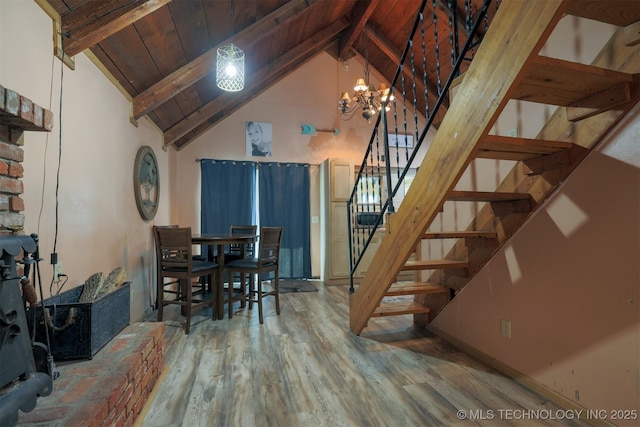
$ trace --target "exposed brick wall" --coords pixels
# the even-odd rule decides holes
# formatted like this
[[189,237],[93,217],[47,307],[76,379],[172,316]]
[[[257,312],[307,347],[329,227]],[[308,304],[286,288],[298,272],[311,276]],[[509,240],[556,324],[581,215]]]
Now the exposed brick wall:
[[[93,359],[68,363],[58,367],[60,377],[53,382],[53,391],[50,396],[39,398],[35,410],[19,414],[19,425],[78,426],[133,426],[163,369],[165,357],[164,338],[164,323],[155,323],[138,323],[128,326],[99,351]],[[24,202],[21,196],[23,189],[24,131],[51,131],[53,126],[53,114],[13,91],[0,86],[0,235],[20,232],[24,226]]]
[[[17,138],[15,143],[10,140],[13,138],[7,136],[12,134],[17,135],[8,125],[0,124],[0,234],[9,234],[14,230],[20,230],[24,225],[24,203],[20,196],[24,191],[22,179],[23,173],[21,163],[23,156],[23,149],[17,142],[22,142],[22,137]],[[19,173],[14,173],[19,168]]]
[[32,426],[45,424],[49,426],[132,426],[138,418],[164,367],[165,356],[164,323],[160,322],[130,324],[90,360],[74,362],[59,367],[60,377],[53,382],[53,391],[50,396],[38,399],[37,406],[32,412],[20,413],[19,426]]
[[24,140],[23,136],[25,131],[51,131],[53,124],[53,116],[51,112],[37,105],[27,98],[9,89],[0,86],[0,234],[9,234],[22,229],[24,225],[24,202],[20,195],[24,192],[22,179],[25,173],[21,164],[24,158],[23,144]]

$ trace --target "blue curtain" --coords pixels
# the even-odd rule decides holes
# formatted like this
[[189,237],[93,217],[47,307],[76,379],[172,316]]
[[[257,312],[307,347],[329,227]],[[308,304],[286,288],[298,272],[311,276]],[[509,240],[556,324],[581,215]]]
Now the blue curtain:
[[283,232],[280,259],[280,278],[311,278],[310,241],[310,187],[309,164],[261,162],[259,166],[259,210],[261,226],[283,226]]
[[256,223],[255,204],[255,184],[256,162],[216,160],[204,159],[201,162],[201,233],[213,233],[228,232],[231,225],[244,225]]

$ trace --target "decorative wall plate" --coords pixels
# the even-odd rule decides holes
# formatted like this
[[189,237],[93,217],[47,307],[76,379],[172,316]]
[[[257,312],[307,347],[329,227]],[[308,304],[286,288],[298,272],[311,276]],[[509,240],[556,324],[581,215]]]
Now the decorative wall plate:
[[142,218],[146,220],[150,220],[154,218],[157,211],[159,198],[159,175],[157,161],[154,153],[151,147],[147,146],[142,146],[138,151],[136,156],[134,168],[134,191],[137,207]]

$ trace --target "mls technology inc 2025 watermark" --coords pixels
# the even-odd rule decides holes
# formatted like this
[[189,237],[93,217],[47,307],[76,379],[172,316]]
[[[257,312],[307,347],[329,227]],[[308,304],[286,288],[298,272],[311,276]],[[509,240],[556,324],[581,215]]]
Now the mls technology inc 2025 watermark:
[[467,419],[472,421],[481,420],[492,420],[496,419],[505,420],[573,420],[581,419],[586,420],[606,420],[610,421],[633,420],[638,420],[638,410],[611,410],[599,409],[592,410],[536,409],[473,409],[471,410],[459,410],[456,414],[457,418],[463,420]]

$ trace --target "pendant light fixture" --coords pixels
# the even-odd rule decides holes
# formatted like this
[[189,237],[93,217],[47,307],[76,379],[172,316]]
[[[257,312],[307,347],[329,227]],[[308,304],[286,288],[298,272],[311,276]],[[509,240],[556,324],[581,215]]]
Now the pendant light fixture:
[[[231,92],[236,92],[244,89],[244,52],[232,43],[229,43],[222,46],[218,47],[217,51],[216,72],[216,84],[220,89]],[[233,31],[234,15],[233,4],[233,0],[231,0],[231,11],[232,33]]]

